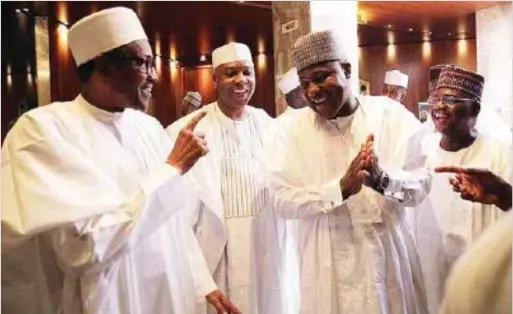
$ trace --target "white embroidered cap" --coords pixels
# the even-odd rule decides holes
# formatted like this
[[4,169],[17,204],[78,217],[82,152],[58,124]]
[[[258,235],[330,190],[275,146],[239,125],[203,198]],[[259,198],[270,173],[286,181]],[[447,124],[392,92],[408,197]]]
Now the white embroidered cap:
[[394,71],[387,71],[385,77],[385,83],[389,85],[393,85],[400,86],[404,88],[407,88],[408,84],[408,76],[397,70],[392,70]]
[[236,61],[247,61],[251,66],[253,63],[251,52],[248,46],[244,44],[240,43],[235,43],[233,42],[217,48],[212,52],[212,61],[214,69],[223,64]]
[[147,36],[139,19],[134,11],[125,7],[115,7],[97,12],[87,16],[76,22],[70,29],[68,35],[69,46],[76,62],[77,67],[97,57],[104,53],[137,40],[147,39]]

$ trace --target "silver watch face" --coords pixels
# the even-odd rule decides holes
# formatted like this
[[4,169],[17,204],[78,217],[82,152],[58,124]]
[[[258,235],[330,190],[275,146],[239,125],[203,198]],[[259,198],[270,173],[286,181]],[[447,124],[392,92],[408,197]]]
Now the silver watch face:
[[379,184],[380,188],[384,190],[384,189],[388,188],[389,184],[390,184],[390,180],[387,174],[383,173],[383,175],[381,176]]

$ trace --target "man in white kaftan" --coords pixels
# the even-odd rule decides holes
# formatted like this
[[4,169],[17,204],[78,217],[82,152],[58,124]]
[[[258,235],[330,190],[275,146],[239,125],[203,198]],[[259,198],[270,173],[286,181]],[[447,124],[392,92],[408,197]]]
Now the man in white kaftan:
[[391,99],[401,103],[405,100],[407,94],[408,84],[408,75],[407,75],[397,70],[386,71],[385,75],[384,86],[383,85],[382,95],[390,98]]
[[[511,136],[507,137],[502,134],[490,134],[490,128],[476,125],[480,114],[480,102],[484,79],[481,75],[454,66],[446,66],[441,71],[434,96],[435,100],[432,109],[432,119],[437,131],[416,135],[407,155],[407,169],[422,167],[432,172],[436,167],[447,166],[477,167],[488,169],[509,181],[511,172],[512,146]],[[439,173],[433,176],[433,186],[428,197],[415,209],[415,233],[427,291],[430,313],[438,313],[444,292],[445,282],[450,271],[455,262],[490,224],[502,216],[502,211],[494,205],[489,204],[473,203],[462,199],[454,193],[447,174]]]
[[[298,313],[300,301],[299,267],[298,226],[298,219],[286,219],[286,234],[284,264],[284,280],[286,283],[286,293],[288,309],[290,309],[289,313]],[[297,69],[293,67],[283,75],[277,84],[280,90],[285,95],[285,100],[286,110],[276,119],[281,120],[286,119],[299,109],[306,107],[308,105],[300,86],[299,78],[297,73]],[[268,133],[272,136],[272,132]]]
[[[231,43],[214,50],[212,55],[217,96],[217,102],[206,105],[198,111],[208,113],[198,126],[198,130],[205,133],[211,149],[210,154],[197,163],[186,177],[196,189],[200,200],[197,213],[191,220],[197,237],[211,272],[217,285],[244,314],[265,314],[282,313],[286,310],[282,295],[284,291],[281,270],[282,250],[285,234],[285,222],[275,219],[273,208],[269,204],[269,195],[268,186],[260,159],[262,153],[263,137],[273,121],[263,110],[252,107],[247,104],[254,92],[255,86],[254,68],[251,53],[246,45],[238,43]],[[187,116],[170,125],[166,130],[173,140],[177,135],[177,131],[190,120],[192,116]]]
[[[299,219],[299,241],[301,300],[300,312],[309,314],[364,313],[427,313],[420,265],[413,239],[404,219],[404,205],[413,205],[421,200],[430,186],[430,175],[403,173],[400,169],[408,137],[420,126],[420,122],[400,104],[385,97],[354,97],[350,85],[350,66],[336,34],[329,30],[309,34],[297,40],[293,48],[294,60],[309,107],[298,110],[279,122],[275,132],[266,144],[265,162],[271,174],[276,209],[284,219]],[[367,183],[362,187],[362,175]],[[374,142],[368,135],[374,133]],[[375,154],[379,155],[379,166]]]
[[69,42],[83,84],[81,94],[70,102],[57,102],[29,111],[20,118],[6,137],[2,150],[2,312],[30,314],[78,314],[82,313],[135,314],[197,314],[197,303],[216,288],[190,226],[184,222],[180,213],[188,207],[189,195],[182,176],[208,150],[203,138],[194,134],[193,129],[202,116],[197,116],[184,130],[174,146],[157,120],[143,113],[149,103],[152,88],[157,79],[152,51],[142,26],[135,13],[127,8],[118,7],[97,12],[77,22],[69,31]]

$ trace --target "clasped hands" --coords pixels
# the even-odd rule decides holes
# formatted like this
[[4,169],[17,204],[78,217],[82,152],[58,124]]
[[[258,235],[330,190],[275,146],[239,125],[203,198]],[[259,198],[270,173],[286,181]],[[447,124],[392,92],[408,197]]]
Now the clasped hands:
[[379,160],[377,155],[374,150],[374,134],[369,134],[364,144],[361,145],[361,149],[357,155],[352,161],[347,171],[340,181],[340,187],[343,199],[346,200],[351,196],[357,194],[361,189],[363,185],[365,185],[371,188],[376,189],[378,181],[383,171],[379,165]]

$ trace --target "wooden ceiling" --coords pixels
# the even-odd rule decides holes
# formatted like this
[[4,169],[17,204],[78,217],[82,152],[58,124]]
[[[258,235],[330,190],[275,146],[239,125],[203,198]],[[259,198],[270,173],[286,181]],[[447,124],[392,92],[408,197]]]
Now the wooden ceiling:
[[499,4],[502,1],[410,1],[406,2],[400,1],[361,1],[358,8],[360,25],[359,30],[359,46],[386,45],[391,42],[396,43],[405,43],[429,41],[452,40],[463,38],[475,38],[475,11]]
[[[60,5],[64,2],[67,9],[67,22],[71,24],[80,18],[94,11],[113,6],[122,5],[133,8],[139,15],[153,44],[159,39],[161,48],[160,54],[166,56],[175,56],[183,65],[198,66],[201,55],[206,55],[207,61],[212,50],[230,40],[235,40],[248,44],[255,55],[261,52],[271,54],[273,50],[272,13],[272,1],[266,1],[139,1],[133,2],[89,1],[51,2],[36,1],[12,3],[11,7],[28,7],[42,15],[47,15],[51,18],[58,18]],[[407,1],[359,1],[359,46],[386,45],[391,42],[400,43],[421,42],[427,39],[431,41],[465,38],[475,38],[475,11],[498,4],[501,1]]]
[[[396,43],[405,43],[422,42],[427,40],[432,41],[453,40],[462,38],[469,39],[475,38],[475,12],[504,2],[506,1],[358,1],[359,21],[359,46],[387,45],[391,42]],[[245,1],[239,4],[253,5],[257,4],[261,7],[272,8],[272,1]]]
[[446,22],[449,20],[457,20],[460,18],[476,12],[478,10],[496,5],[502,1],[410,1],[406,2],[400,1],[360,1],[358,4],[358,9],[362,19],[373,25],[386,26],[390,24],[400,28],[407,28],[412,27],[417,28],[430,27],[434,28],[437,23],[442,22]]

